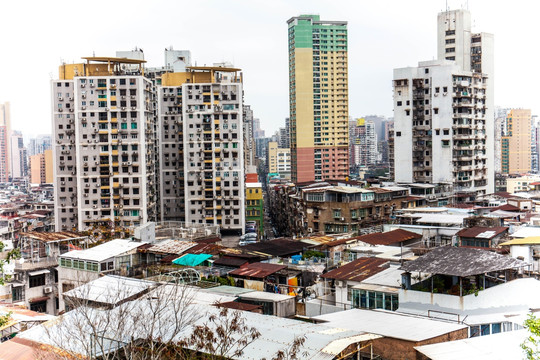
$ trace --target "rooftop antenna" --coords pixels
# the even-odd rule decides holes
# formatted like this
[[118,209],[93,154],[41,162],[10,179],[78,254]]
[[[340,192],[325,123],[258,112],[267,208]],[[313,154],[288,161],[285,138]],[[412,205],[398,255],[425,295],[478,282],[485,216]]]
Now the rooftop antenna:
[[93,51],[93,57],[95,57],[95,51]]

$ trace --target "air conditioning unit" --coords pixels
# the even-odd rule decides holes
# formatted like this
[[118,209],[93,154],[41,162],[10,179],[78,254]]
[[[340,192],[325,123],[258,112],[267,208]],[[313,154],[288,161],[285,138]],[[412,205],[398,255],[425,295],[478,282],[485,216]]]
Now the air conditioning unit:
[[63,101],[63,97],[58,97],[58,101]]
[[63,109],[62,108],[58,108],[58,112],[63,112]]
[[75,99],[73,97],[69,97],[69,101],[73,101]]
[[81,88],[85,88],[86,84],[81,84]]
[[43,293],[46,294],[52,293],[53,289],[52,286],[45,286],[43,289]]
[[335,284],[336,287],[342,287],[344,286],[344,282],[342,281],[336,281]]
[[95,209],[97,208],[97,205],[94,205],[92,206],[94,210]]
[[90,87],[92,87],[92,88],[96,86],[94,85],[96,84],[90,83]]

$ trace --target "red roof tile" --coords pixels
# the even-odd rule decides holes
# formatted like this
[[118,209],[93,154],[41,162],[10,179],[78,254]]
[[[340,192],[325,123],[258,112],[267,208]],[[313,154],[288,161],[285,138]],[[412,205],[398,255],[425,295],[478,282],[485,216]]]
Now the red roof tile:
[[355,281],[360,282],[384,270],[389,267],[384,265],[388,263],[388,260],[370,257],[371,258],[360,258],[358,259],[322,275],[323,278],[339,280]]

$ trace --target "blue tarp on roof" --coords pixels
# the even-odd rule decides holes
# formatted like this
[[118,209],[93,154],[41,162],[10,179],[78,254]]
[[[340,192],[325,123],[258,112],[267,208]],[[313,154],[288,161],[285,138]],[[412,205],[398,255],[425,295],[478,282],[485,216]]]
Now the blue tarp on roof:
[[186,266],[197,266],[212,257],[212,255],[206,254],[187,254],[185,255],[172,261],[173,265],[174,264]]

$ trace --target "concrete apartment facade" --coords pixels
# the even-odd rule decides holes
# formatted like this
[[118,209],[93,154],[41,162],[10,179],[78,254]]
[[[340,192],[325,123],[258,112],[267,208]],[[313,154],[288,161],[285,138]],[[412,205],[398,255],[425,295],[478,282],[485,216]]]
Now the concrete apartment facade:
[[511,109],[506,117],[504,135],[501,140],[501,169],[503,174],[521,174],[531,172],[532,168],[531,155],[532,146],[531,135],[531,127],[532,121],[530,109]]
[[56,227],[57,231],[75,228],[81,230],[89,229],[96,225],[117,226],[134,226],[156,219],[156,200],[157,194],[156,169],[154,157],[155,132],[152,84],[143,74],[143,60],[89,57],[85,63],[59,66],[60,79],[51,81],[53,130],[53,145],[55,208]]
[[30,184],[53,184],[53,154],[51,149],[43,151],[43,153],[34,155],[30,157]]
[[493,193],[494,189],[494,130],[493,87],[493,35],[484,33],[472,34],[470,15],[467,9],[441,12],[438,17],[438,60],[419,63],[418,67],[394,69],[394,148],[400,150],[394,152],[394,174],[396,182],[452,183],[455,192],[463,192],[472,198],[477,194]]
[[162,76],[158,94],[159,152],[161,192],[161,219],[183,221],[190,224],[211,224],[218,225],[224,230],[244,231],[245,225],[243,104],[243,93],[240,69],[221,67],[190,67],[188,72],[167,73]]
[[290,119],[290,139],[292,174],[292,181],[296,183],[317,180],[344,179],[349,176],[348,137],[348,84],[347,21],[321,21],[318,15],[302,15],[288,19]]
[[268,143],[268,153],[267,151],[268,158],[267,162],[268,166],[268,170],[269,174],[280,174],[281,177],[290,178],[291,170],[291,166],[290,149],[286,148],[280,148],[278,142],[272,141]]

